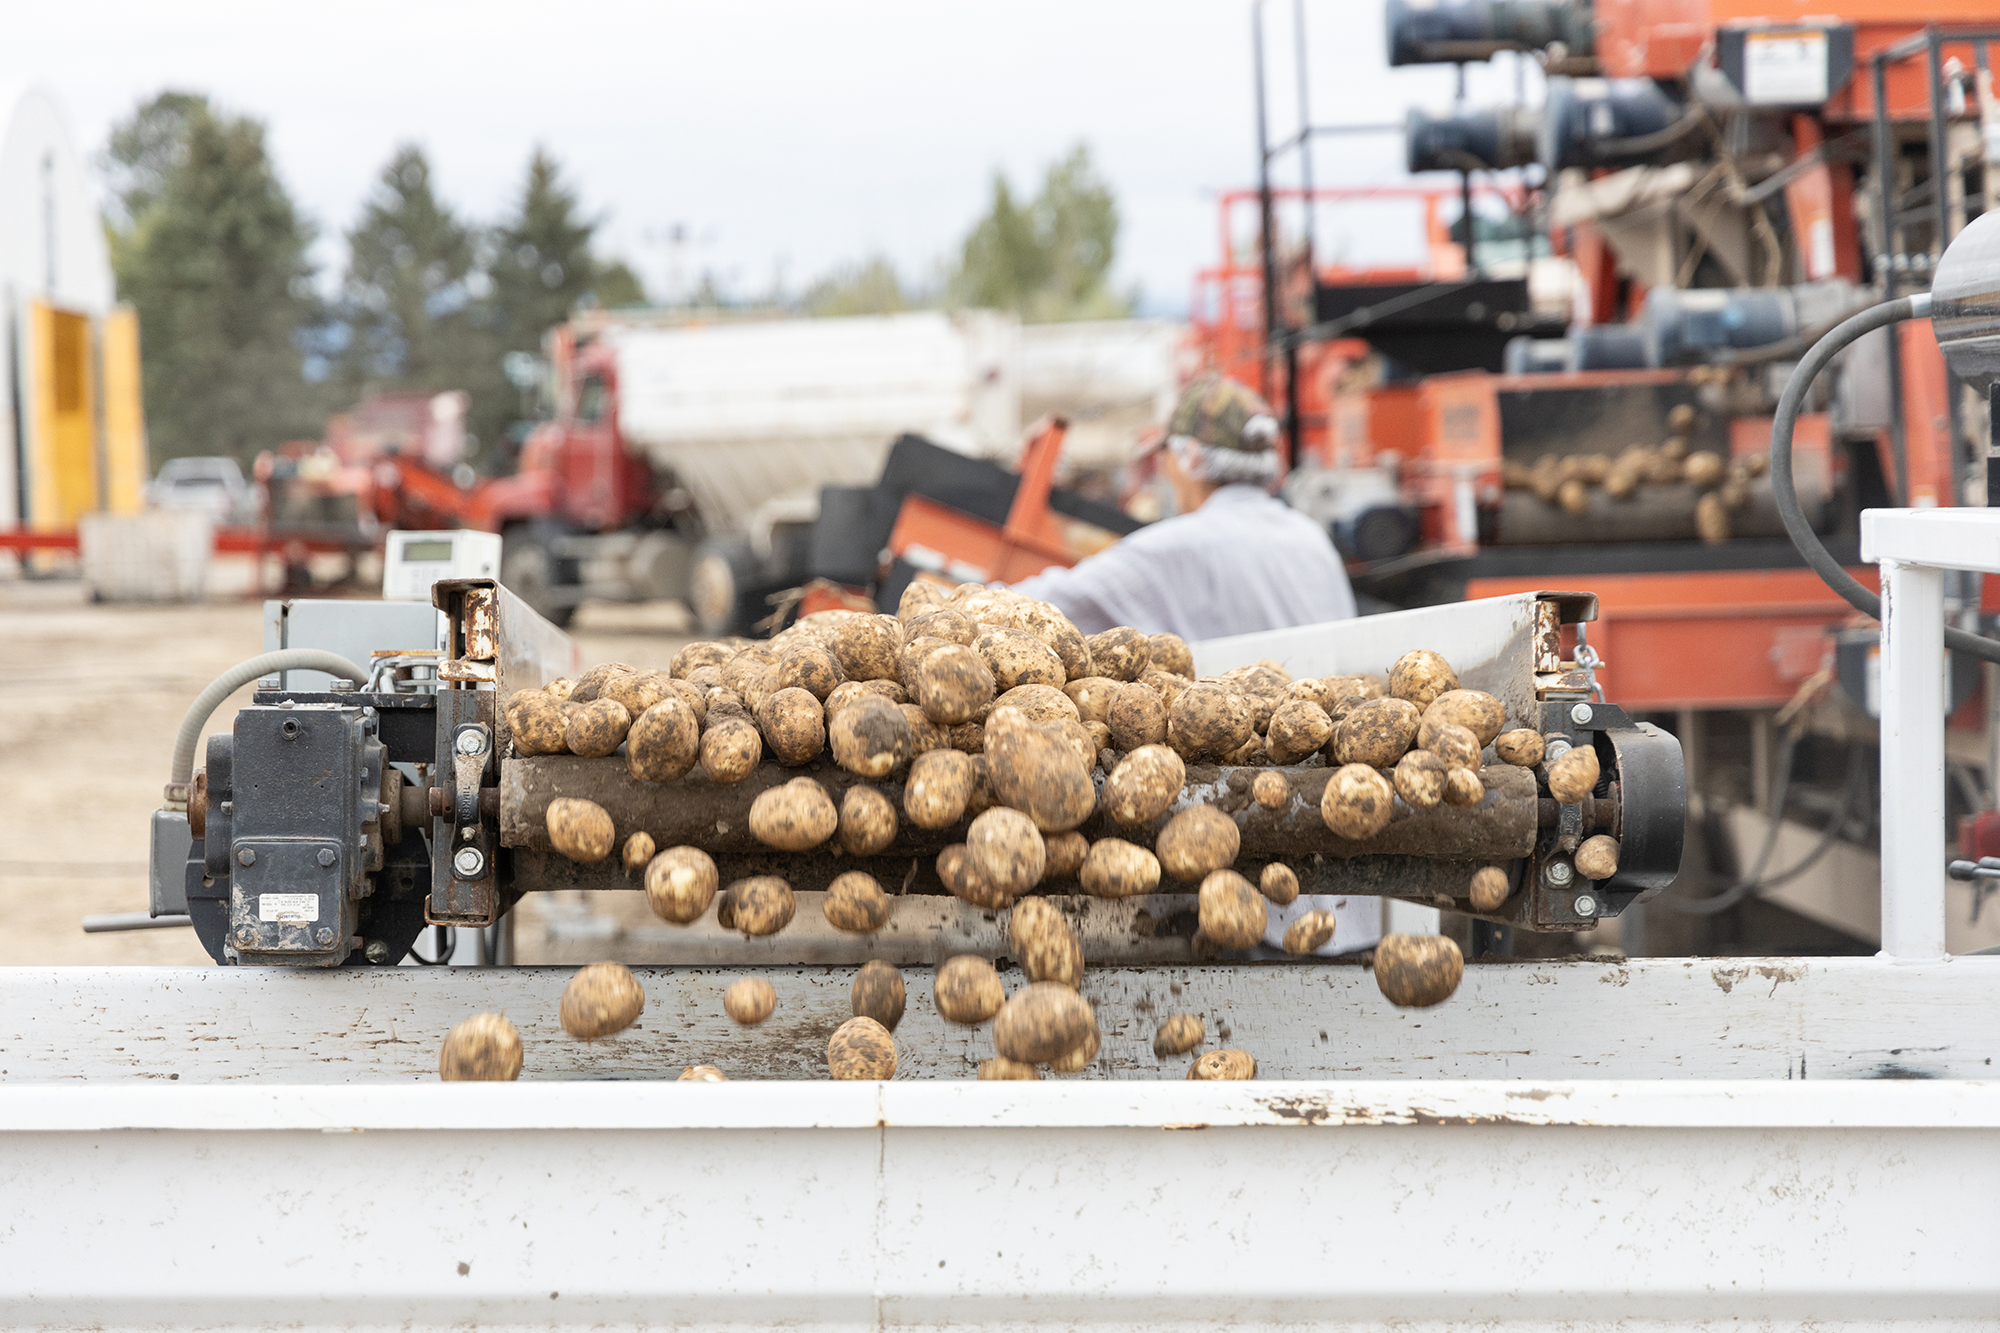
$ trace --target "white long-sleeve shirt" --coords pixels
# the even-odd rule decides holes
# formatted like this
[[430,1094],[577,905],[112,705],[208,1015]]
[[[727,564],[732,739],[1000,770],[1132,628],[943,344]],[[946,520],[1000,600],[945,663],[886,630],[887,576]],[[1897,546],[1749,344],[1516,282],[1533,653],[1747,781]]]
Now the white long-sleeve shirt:
[[1012,586],[1018,591],[1058,607],[1087,635],[1125,625],[1147,634],[1170,632],[1190,641],[1339,620],[1355,616],[1356,604],[1339,555],[1321,526],[1256,486],[1232,485],[1217,489],[1198,510],[1148,525],[1069,569],[1052,568]]

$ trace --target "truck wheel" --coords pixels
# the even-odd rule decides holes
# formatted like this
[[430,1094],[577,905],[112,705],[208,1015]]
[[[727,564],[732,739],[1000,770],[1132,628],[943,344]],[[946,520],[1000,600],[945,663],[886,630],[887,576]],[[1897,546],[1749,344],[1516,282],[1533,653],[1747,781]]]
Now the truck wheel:
[[558,596],[558,590],[575,582],[574,561],[558,558],[550,549],[550,540],[556,533],[551,524],[525,523],[508,527],[503,534],[503,549],[500,571],[500,582],[546,620],[558,627],[566,627],[574,617],[575,602]]
[[697,553],[690,578],[689,603],[701,632],[713,638],[749,632],[750,625],[760,618],[762,591],[754,557],[745,538],[719,538],[706,541]]

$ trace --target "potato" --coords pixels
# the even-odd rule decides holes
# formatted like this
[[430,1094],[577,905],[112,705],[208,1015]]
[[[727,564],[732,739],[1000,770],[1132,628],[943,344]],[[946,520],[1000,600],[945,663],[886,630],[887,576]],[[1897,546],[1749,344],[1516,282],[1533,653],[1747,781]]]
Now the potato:
[[1086,639],[1071,621],[1060,610],[1044,602],[1023,601],[1012,608],[1010,619],[1013,627],[1034,636],[1053,650],[1062,664],[1067,679],[1091,675],[1091,663]]
[[1156,841],[1156,854],[1165,873],[1172,878],[1185,881],[1199,880],[1233,863],[1240,847],[1240,832],[1232,817],[1215,807],[1206,804],[1192,806],[1174,815],[1161,831]]
[[559,1004],[559,1019],[564,1030],[574,1037],[591,1040],[609,1036],[630,1026],[643,1010],[644,993],[631,971],[621,963],[600,962],[588,965],[575,973],[562,992]]
[[1608,879],[1617,873],[1620,846],[1617,840],[1607,835],[1599,834],[1586,839],[1576,851],[1574,860],[1576,871],[1594,882]]
[[609,678],[600,692],[599,699],[610,699],[622,705],[633,719],[639,718],[648,709],[670,695],[677,695],[670,677],[663,671],[647,670]]
[[516,1080],[523,1066],[523,1047],[516,1027],[500,1013],[478,1013],[462,1021],[450,1029],[440,1049],[439,1072],[442,1081],[511,1081]]
[[1060,688],[1067,680],[1060,656],[1041,640],[1026,632],[1009,628],[996,628],[981,636],[974,646],[988,664],[998,688],[1003,691],[1025,684],[1044,684]]
[[693,768],[701,752],[700,724],[693,711],[677,694],[670,694],[650,707],[631,724],[626,740],[627,767],[633,778],[643,781],[661,783],[682,778]]
[[1574,804],[1592,796],[1600,776],[1599,762],[1593,745],[1585,744],[1572,747],[1548,766],[1548,786],[1552,797],[1560,803]]
[[643,869],[651,860],[655,853],[655,842],[651,835],[643,831],[633,833],[627,838],[621,856],[624,867],[628,872]]
[[971,871],[967,861],[967,847],[963,844],[954,844],[945,848],[937,858],[936,867],[940,880],[953,895],[974,906],[989,910],[1005,908],[1011,900],[1009,895],[989,884]]
[[1100,749],[1091,730],[1073,719],[1063,718],[1054,722],[1038,724],[1043,730],[1059,738],[1069,747],[1083,766],[1086,776],[1096,767],[1098,754]]
[[941,748],[918,755],[911,765],[904,792],[904,810],[911,822],[921,828],[938,829],[949,827],[963,817],[974,781],[974,766],[970,757],[955,750]]
[[944,606],[945,592],[935,582],[919,577],[912,580],[900,594],[897,615],[900,620],[907,622],[917,616],[938,610]]
[[893,680],[898,674],[898,661],[902,638],[899,624],[894,617],[864,614],[850,617],[839,624],[834,631],[834,654],[838,667],[847,681]]
[[601,758],[611,755],[625,739],[633,718],[625,707],[613,700],[599,698],[583,705],[570,715],[567,722],[565,737],[567,747],[572,754],[589,758]]
[[[1108,769],[1114,763],[1120,752],[1112,749],[1112,740],[1109,728],[1105,723],[1098,722],[1082,723],[1098,753],[1098,762]],[[1107,752],[1114,757],[1110,764],[1103,764],[1104,757]]]
[[1282,946],[1287,953],[1301,955],[1316,953],[1333,939],[1335,934],[1335,916],[1331,911],[1309,911],[1289,923],[1282,938]]
[[1192,655],[1187,644],[1180,636],[1170,633],[1159,633],[1148,636],[1147,642],[1150,667],[1192,679],[1195,673]]
[[1453,724],[1433,724],[1430,729],[1430,739],[1423,747],[1444,762],[1448,769],[1470,769],[1476,773],[1480,765],[1480,746],[1476,736],[1467,728]]
[[793,688],[803,689],[822,702],[844,678],[839,665],[832,652],[814,643],[800,642],[789,648],[780,657],[777,664],[776,688],[780,691]]
[[1104,898],[1119,898],[1151,893],[1158,887],[1161,873],[1160,862],[1151,851],[1121,839],[1105,838],[1091,844],[1079,873],[1080,884],[1089,895]]
[[705,726],[709,692],[706,687],[689,681],[664,678],[671,695],[680,699],[694,714],[698,726]]
[[1703,493],[1698,501],[1695,510],[1695,523],[1699,539],[1706,544],[1717,545],[1726,543],[1730,538],[1729,508],[1722,498],[1714,492]]
[[775,989],[768,980],[760,977],[744,977],[732,982],[726,989],[723,1002],[726,1013],[734,1022],[744,1025],[756,1025],[768,1018],[775,1009],[776,1001]]
[[1150,669],[1141,676],[1139,683],[1147,685],[1157,691],[1167,703],[1170,709],[1183,690],[1193,683],[1192,678],[1154,669]]
[[1136,681],[1152,665],[1150,644],[1147,637],[1128,627],[1120,626],[1089,637],[1088,644],[1092,666],[1098,674],[1122,682]]
[[1222,1049],[1203,1053],[1190,1068],[1186,1078],[1197,1081],[1252,1081],[1256,1075],[1256,1061],[1244,1051],[1233,1049]]
[[1041,880],[1047,862],[1043,837],[1030,818],[1017,810],[997,806],[975,817],[968,828],[966,862],[969,871],[996,891],[1012,897],[1025,893]]
[[822,707],[819,700],[807,690],[796,686],[778,689],[769,694],[757,709],[757,718],[764,741],[779,763],[789,765],[803,764],[818,756],[824,746],[825,732]]
[[1588,488],[1585,482],[1578,478],[1571,478],[1560,483],[1557,494],[1557,504],[1566,513],[1573,516],[1579,516],[1588,512],[1589,507]]
[[1040,1081],[1040,1075],[1034,1065],[1021,1063],[996,1056],[980,1062],[977,1075],[978,1081]]
[[1290,700],[1279,704],[1271,713],[1266,727],[1266,750],[1273,763],[1284,765],[1295,764],[1324,746],[1334,733],[1334,723],[1321,705],[1307,700]]
[[1603,482],[1604,490],[1615,500],[1628,500],[1634,495],[1645,474],[1644,467],[1615,464]]
[[846,1021],[835,1032],[828,1043],[828,1066],[831,1077],[841,1080],[886,1080],[893,1077],[897,1063],[897,1051],[892,1036],[880,1022],[868,1016],[856,1016]]
[[822,903],[823,916],[833,928],[853,933],[872,933],[886,924],[891,913],[891,900],[875,877],[864,872],[850,870],[831,881]]
[[560,700],[541,690],[521,690],[510,696],[504,713],[515,753],[526,756],[568,753],[566,734],[568,719]]
[[1336,727],[1331,744],[1331,759],[1340,764],[1357,764],[1378,768],[1393,766],[1415,741],[1421,715],[1418,706],[1406,700],[1395,698],[1366,701],[1354,707]]
[[748,936],[762,936],[775,934],[789,924],[796,910],[796,898],[785,879],[774,876],[757,876],[733,882],[728,891],[734,929]]
[[1156,1030],[1152,1048],[1156,1057],[1163,1058],[1185,1054],[1205,1039],[1205,1027],[1199,1016],[1189,1013],[1179,1013],[1168,1017]]
[[1089,850],[1089,842],[1082,833],[1066,832],[1044,835],[1045,863],[1043,882],[1073,880],[1077,878]]
[[1299,885],[1296,873],[1288,866],[1282,863],[1274,862],[1267,865],[1261,873],[1259,883],[1259,890],[1266,899],[1279,906],[1285,906],[1295,902],[1299,894]]
[[950,643],[969,646],[976,641],[980,630],[975,623],[958,611],[940,609],[915,618],[907,624],[904,634],[904,642],[924,637],[935,637]]
[[897,818],[894,806],[887,797],[873,788],[856,784],[843,793],[837,827],[839,846],[850,855],[864,857],[878,855],[893,843],[897,830]]
[[915,702],[929,720],[940,725],[955,725],[970,721],[995,699],[996,676],[986,660],[969,647],[941,642],[908,671],[903,678]]
[[1534,768],[1542,762],[1544,751],[1544,741],[1540,734],[1529,728],[1520,728],[1501,733],[1494,741],[1496,753],[1503,762],[1516,766]]
[[824,843],[838,827],[838,815],[831,798],[821,784],[808,777],[801,777],[759,794],[753,801],[748,816],[749,830],[760,842],[783,851],[804,851]]
[[718,1068],[712,1065],[686,1065],[675,1081],[714,1082],[728,1081]]
[[1430,1007],[1446,1000],[1456,991],[1464,972],[1463,956],[1456,942],[1448,936],[1391,934],[1383,937],[1373,950],[1373,968],[1378,987],[1386,998],[1399,1007]]
[[1016,707],[1037,723],[1059,722],[1063,720],[1080,721],[1079,708],[1064,691],[1048,685],[1030,684],[1013,687],[994,700],[994,707]]
[[1741,509],[1748,501],[1749,495],[1748,479],[1732,474],[1715,492],[1726,511],[1732,512]]
[[938,967],[934,982],[934,999],[940,1016],[950,1023],[977,1025],[993,1017],[1005,1001],[1004,987],[992,963],[983,957],[966,954],[953,957]]
[[1512,890],[1505,870],[1497,866],[1486,866],[1475,872],[1470,882],[1469,893],[1471,907],[1478,912],[1494,912],[1504,905]]
[[1260,807],[1274,810],[1283,808],[1292,798],[1292,784],[1285,774],[1273,771],[1258,773],[1252,781],[1252,796]]
[[1317,705],[1331,717],[1333,710],[1341,698],[1353,690],[1341,688],[1351,677],[1316,677],[1296,680],[1289,685],[1279,703],[1309,702]]
[[1327,827],[1338,836],[1353,841],[1361,841],[1376,836],[1389,824],[1394,814],[1394,789],[1378,770],[1364,764],[1347,764],[1336,770],[1326,786],[1321,803],[1322,817]]
[[906,1002],[906,988],[900,973],[893,965],[875,958],[865,963],[857,973],[851,988],[851,1006],[853,1014],[873,1019],[889,1032],[893,1032],[904,1014]]
[[1093,1011],[1091,1011],[1084,1035],[1077,1043],[1049,1063],[1050,1071],[1073,1073],[1082,1071],[1094,1061],[1100,1050],[1101,1036]]
[[1004,1058],[1024,1064],[1043,1064],[1056,1060],[1082,1043],[1095,1023],[1090,1005],[1074,989],[1055,982],[1035,982],[1019,990],[1003,1004],[996,1018],[993,1033],[995,1050]]
[[997,802],[1025,813],[1042,832],[1061,832],[1074,828],[1090,815],[1096,804],[1096,788],[1090,776],[1090,767],[1070,744],[1034,725],[1018,709],[996,709],[986,724],[986,753],[988,778]]
[[685,683],[707,690],[724,688],[725,668],[705,665],[692,669],[683,679]]
[[1427,732],[1435,725],[1456,724],[1472,732],[1481,748],[1493,743],[1505,727],[1506,713],[1505,706],[1497,697],[1482,691],[1459,689],[1442,693],[1424,710],[1419,728],[1418,744],[1428,748]]
[[1443,799],[1448,766],[1442,758],[1426,750],[1413,750],[1403,756],[1394,769],[1393,783],[1397,794],[1413,809],[1428,809],[1437,806]]
[[576,681],[565,677],[559,677],[548,682],[542,687],[542,691],[546,693],[559,702],[568,701],[571,697],[576,687]]
[[668,849],[655,856],[646,868],[645,887],[650,909],[660,918],[678,924],[687,924],[700,918],[714,898],[719,880],[718,870],[712,858],[700,849],[683,846]]
[[717,685],[706,689],[707,708],[703,716],[704,734],[710,728],[727,719],[742,719],[749,718],[754,721],[741,696],[734,691]]
[[1238,767],[1266,764],[1270,762],[1264,746],[1264,737],[1254,734],[1241,746],[1225,755],[1221,761],[1223,766]]
[[981,723],[969,722],[949,727],[945,732],[945,747],[970,756],[984,754],[984,728]]
[[865,777],[882,778],[910,759],[914,742],[914,731],[898,706],[880,697],[871,696],[853,703],[836,716],[828,728],[828,745],[841,767]]
[[878,698],[895,705],[904,702],[906,697],[901,686],[892,680],[877,679],[865,681],[847,680],[835,688],[824,702],[822,708],[823,716],[829,726],[844,708],[864,698]]
[[615,675],[634,674],[637,669],[629,664],[616,662],[602,664],[586,670],[576,681],[569,698],[577,703],[586,704],[598,699],[605,684]]
[[1168,746],[1150,745],[1131,752],[1119,763],[1106,780],[1103,796],[1105,811],[1117,822],[1128,826],[1151,822],[1168,809],[1178,797],[1185,783],[1185,767],[1179,755]]
[[1440,695],[1459,688],[1458,678],[1448,662],[1440,655],[1432,651],[1419,649],[1404,654],[1391,666],[1388,693],[1393,697],[1409,701],[1419,710],[1425,709]]
[[1139,683],[1130,683],[1122,686],[1113,697],[1108,711],[1107,722],[1113,745],[1117,750],[1129,752],[1144,746],[1163,743],[1167,740],[1169,711],[1164,699],[1150,687]]
[[1202,934],[1216,947],[1224,949],[1248,949],[1262,940],[1267,924],[1264,900],[1247,879],[1231,870],[1216,870],[1203,879],[1198,893],[1199,923]]
[[922,661],[934,650],[952,645],[946,640],[932,635],[925,635],[912,638],[906,636],[898,661],[898,680],[902,683],[913,699],[917,698],[917,679]]
[[1451,768],[1446,772],[1443,792],[1445,803],[1456,807],[1467,808],[1479,805],[1484,798],[1483,782],[1477,768]]
[[1087,724],[1091,722],[1107,722],[1112,701],[1123,687],[1122,683],[1099,675],[1070,680],[1065,687],[1065,693],[1075,706],[1079,720]]
[[692,670],[701,666],[711,666],[719,668],[724,665],[735,655],[735,651],[725,644],[713,642],[697,642],[688,645],[678,652],[670,663],[670,675],[677,679],[685,679]]
[[1074,989],[1080,987],[1084,966],[1082,946],[1079,938],[1059,910],[1046,898],[1028,897],[1016,902],[1009,914],[1008,935],[1024,973],[1031,982],[1059,982]]
[[1682,475],[1687,483],[1704,488],[1714,486],[1722,480],[1726,471],[1726,465],[1719,455],[1711,451],[1704,450],[1690,453],[1683,462]]
[[912,728],[912,756],[936,750],[957,748],[950,744],[947,732],[929,719],[919,707],[913,704],[905,704],[897,706]]
[[701,738],[699,749],[700,764],[705,774],[715,783],[732,784],[747,778],[756,768],[764,752],[762,734],[754,723],[744,718],[724,718],[712,724]]
[[587,864],[601,863],[611,852],[615,842],[615,827],[609,814],[598,804],[584,799],[559,797],[551,800],[545,813],[545,822],[554,849],[571,860]]
[[1236,750],[1255,733],[1251,705],[1240,695],[1215,684],[1197,683],[1183,690],[1174,700],[1169,709],[1168,743],[1187,761],[1215,760]]

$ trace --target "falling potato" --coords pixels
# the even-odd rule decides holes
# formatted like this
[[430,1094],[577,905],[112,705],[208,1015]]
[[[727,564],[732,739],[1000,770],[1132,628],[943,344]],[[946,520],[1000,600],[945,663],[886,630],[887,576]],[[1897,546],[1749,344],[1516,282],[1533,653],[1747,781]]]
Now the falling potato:
[[1156,841],[1156,851],[1162,870],[1171,878],[1187,881],[1198,881],[1212,872],[1227,867],[1235,861],[1241,842],[1240,831],[1231,816],[1213,806],[1204,804],[1192,806],[1174,815],[1161,831]]
[[1205,1036],[1205,1026],[1198,1016],[1190,1013],[1180,1013],[1168,1017],[1157,1029],[1153,1043],[1153,1051],[1157,1057],[1163,1058],[1185,1054],[1201,1043]]
[[1542,762],[1544,751],[1543,737],[1532,729],[1520,728],[1500,733],[1494,741],[1496,753],[1503,762],[1515,766],[1533,768]]
[[1226,949],[1248,949],[1262,940],[1267,924],[1265,899],[1242,875],[1227,869],[1215,871],[1202,880],[1198,893],[1198,917],[1200,931],[1216,947]]
[[1046,898],[1030,897],[1019,900],[1011,910],[1008,923],[1008,936],[1024,973],[1031,982],[1058,982],[1074,989],[1080,986],[1084,970],[1084,957],[1080,939],[1058,908]]
[[659,917],[675,924],[688,924],[702,916],[714,898],[719,881],[718,870],[712,858],[704,851],[691,847],[675,847],[660,853],[648,864],[645,876],[645,888],[650,908]]
[[1288,905],[1298,899],[1299,885],[1296,873],[1287,865],[1273,861],[1265,867],[1260,876],[1259,890],[1266,899],[1279,906]]
[[1186,1078],[1197,1081],[1245,1081],[1256,1077],[1256,1062],[1247,1052],[1233,1049],[1221,1049],[1203,1053],[1190,1068]]
[[885,1080],[893,1077],[897,1064],[897,1053],[893,1037],[880,1022],[868,1016],[856,1016],[843,1023],[830,1038],[828,1046],[828,1065],[831,1076],[838,1080]]
[[1091,845],[1079,873],[1080,883],[1089,895],[1104,898],[1119,898],[1151,893],[1158,887],[1161,873],[1160,862],[1150,850],[1118,838],[1105,838]]
[[655,853],[655,842],[651,835],[643,831],[639,831],[632,834],[626,841],[621,855],[622,863],[628,872],[641,869],[651,861]]
[[768,1018],[775,1009],[776,1001],[775,989],[769,981],[760,977],[744,977],[732,982],[724,993],[724,1008],[729,1017],[740,1025],[756,1025]]
[[1006,998],[998,972],[990,961],[980,956],[967,954],[950,958],[938,968],[933,984],[934,1000],[940,1015],[948,1022],[969,1025],[984,1023],[998,1012]]
[[1579,847],[1574,857],[1575,869],[1586,878],[1595,881],[1607,880],[1617,873],[1620,846],[1617,840],[1607,835],[1600,834],[1585,840]]
[[1548,783],[1551,796],[1560,803],[1569,804],[1579,803],[1592,795],[1601,775],[1599,763],[1594,747],[1588,743],[1572,747],[1548,766]]
[[1035,1066],[996,1056],[980,1062],[977,1077],[979,1081],[1040,1081],[1040,1075]]
[[765,844],[783,851],[805,851],[824,843],[838,828],[839,816],[831,798],[821,784],[809,777],[799,777],[779,786],[760,793],[751,804],[747,822],[752,835]]
[[572,1036],[585,1040],[595,1040],[622,1031],[636,1021],[644,1006],[644,991],[628,968],[617,962],[598,962],[580,969],[567,984],[560,998],[559,1015],[561,1026]]
[[450,1030],[440,1050],[439,1070],[442,1081],[514,1081],[523,1068],[523,1050],[518,1030],[500,1013],[478,1013],[462,1021]]
[[1486,866],[1474,873],[1469,888],[1469,896],[1472,909],[1481,912],[1491,912],[1499,909],[1511,894],[1511,887],[1506,870],[1497,866]]
[[871,1018],[892,1033],[905,1013],[906,987],[900,973],[894,966],[880,959],[868,960],[857,973],[851,987],[851,1008],[855,1015]]
[[703,1064],[686,1066],[678,1077],[677,1081],[711,1082],[729,1081],[716,1066]]
[[874,856],[886,849],[894,841],[897,830],[897,818],[894,804],[877,789],[863,785],[854,785],[843,795],[838,816],[837,833],[840,847],[852,856]]
[[1006,1001],[995,1020],[993,1036],[996,1051],[1005,1058],[1027,1064],[1042,1064],[1056,1060],[1082,1043],[1095,1022],[1089,1003],[1074,990],[1054,981],[1029,984]]
[[875,877],[860,871],[849,871],[831,881],[822,902],[823,915],[829,924],[840,930],[855,933],[870,933],[881,929],[888,921],[892,908],[889,896]]
[[1429,1007],[1443,1002],[1455,993],[1464,973],[1463,956],[1456,941],[1447,936],[1393,934],[1384,936],[1373,952],[1373,970],[1381,993],[1398,1007]]
[[1334,938],[1336,925],[1334,913],[1326,911],[1310,911],[1289,923],[1282,938],[1282,946],[1288,954],[1302,955],[1315,953]]
[[732,921],[727,927],[749,936],[763,936],[777,933],[791,921],[796,909],[796,898],[787,881],[778,876],[757,876],[733,882],[727,892]]
[[550,802],[545,813],[545,823],[554,849],[570,860],[594,865],[609,856],[615,844],[615,827],[609,814],[600,805],[584,799],[560,797]]

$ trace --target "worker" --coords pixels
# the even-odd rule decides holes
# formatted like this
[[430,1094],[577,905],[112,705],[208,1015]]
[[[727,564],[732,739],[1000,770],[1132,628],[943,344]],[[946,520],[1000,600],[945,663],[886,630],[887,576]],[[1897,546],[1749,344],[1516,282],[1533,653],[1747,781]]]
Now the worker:
[[[1171,631],[1189,642],[1353,618],[1357,607],[1339,555],[1322,527],[1270,494],[1278,480],[1277,423],[1261,396],[1234,381],[1212,373],[1196,380],[1182,393],[1157,450],[1157,462],[1175,497],[1178,514],[1141,529],[1070,569],[1053,568],[1013,586],[1016,590],[1059,607],[1085,634],[1125,625],[1149,634]],[[1333,955],[1371,948],[1382,938],[1383,908],[1379,899],[1307,894],[1269,912],[1264,952],[1279,956],[1285,926],[1310,910],[1333,912],[1335,936],[1319,953]]]
[[1176,500],[1176,515],[1147,526],[1070,568],[1052,568],[1015,585],[1015,590],[1058,607],[1087,635],[1123,625],[1148,633],[1170,632],[1192,641],[1352,618],[1357,611],[1339,554],[1321,526],[1271,495],[1279,476],[1276,421],[1262,397],[1233,380],[1211,373],[1196,380],[1182,393],[1156,451],[1157,463]]

